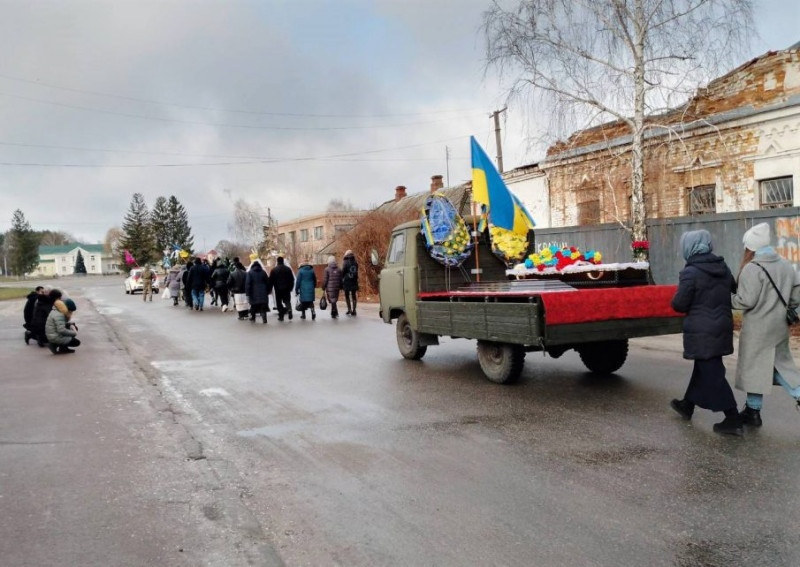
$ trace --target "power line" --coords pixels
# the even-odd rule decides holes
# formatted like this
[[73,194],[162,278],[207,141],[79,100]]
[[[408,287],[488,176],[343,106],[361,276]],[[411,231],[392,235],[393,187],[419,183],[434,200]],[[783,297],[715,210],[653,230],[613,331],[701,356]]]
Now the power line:
[[250,125],[220,123],[184,120],[105,110],[86,107],[0,92],[0,96],[42,104],[101,114],[163,122],[217,127],[224,128],[234,128],[260,130],[285,131],[337,131],[394,128],[432,124],[452,121],[452,117],[438,120],[395,124],[379,125],[322,127],[294,127]]
[[454,109],[412,113],[362,114],[322,114],[304,113],[272,112],[189,105],[128,96],[62,86],[8,75],[0,74],[0,78],[65,91],[86,94],[136,102],[197,110],[271,116],[279,116],[301,118],[375,118],[421,116],[441,114],[464,113],[475,113],[478,109]]
[[[357,159],[341,159],[345,158],[356,158],[360,156],[415,148],[468,138],[469,134],[459,136],[441,140],[397,147],[329,155],[325,156],[311,156],[288,158],[258,158],[247,161],[227,162],[197,163],[171,164],[58,164],[39,162],[0,162],[0,166],[41,167],[89,168],[143,168],[166,167],[197,167],[220,166],[250,165],[310,161],[366,161]],[[396,161],[408,161],[398,157]],[[11,145],[15,143],[7,143]]]

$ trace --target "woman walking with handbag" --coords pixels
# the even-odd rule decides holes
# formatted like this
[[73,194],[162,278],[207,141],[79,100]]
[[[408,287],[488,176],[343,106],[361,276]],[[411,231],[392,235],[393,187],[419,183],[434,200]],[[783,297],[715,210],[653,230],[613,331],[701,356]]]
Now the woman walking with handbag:
[[770,244],[771,240],[770,227],[766,222],[751,227],[743,237],[745,249],[738,279],[737,291],[732,298],[733,308],[743,310],[736,380],[736,387],[747,393],[746,406],[740,414],[745,424],[758,427],[763,424],[760,413],[763,403],[763,394],[770,394],[773,383],[780,385],[796,400],[800,410],[800,372],[794,362],[789,347],[789,328],[787,318],[787,308],[796,308],[800,300],[800,280],[791,265],[777,254]]
[[331,309],[331,318],[338,319],[338,309],[336,303],[338,299],[342,284],[342,273],[337,264],[334,256],[330,256],[328,260],[328,264],[325,269],[323,278],[322,289]]
[[671,407],[686,419],[691,419],[696,406],[716,412],[723,411],[726,419],[712,427],[716,433],[742,435],[742,421],[739,415],[735,398],[726,377],[726,370],[721,357],[733,353],[733,321],[731,309],[731,293],[735,287],[734,279],[723,258],[712,254],[712,243],[710,234],[705,230],[685,232],[681,238],[681,247],[686,266],[680,273],[678,289],[672,301],[673,310],[686,314],[683,323],[684,358],[695,361],[690,381],[683,399],[671,401]]

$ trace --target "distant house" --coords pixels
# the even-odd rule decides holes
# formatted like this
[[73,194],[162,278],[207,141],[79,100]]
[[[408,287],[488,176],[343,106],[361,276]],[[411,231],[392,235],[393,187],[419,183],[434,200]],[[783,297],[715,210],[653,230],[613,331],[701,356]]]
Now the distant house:
[[39,246],[39,264],[30,275],[44,277],[51,277],[73,275],[78,252],[80,250],[83,257],[87,273],[99,275],[106,274],[118,274],[122,271],[117,257],[104,251],[104,246],[100,244],[92,244],[72,243],[67,245],[55,246]]

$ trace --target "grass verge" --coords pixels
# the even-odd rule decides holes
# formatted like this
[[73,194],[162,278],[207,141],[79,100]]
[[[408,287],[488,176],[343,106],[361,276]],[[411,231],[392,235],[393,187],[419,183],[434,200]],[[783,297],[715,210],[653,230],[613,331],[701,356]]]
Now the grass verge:
[[5,287],[0,287],[0,301],[5,300],[10,300],[24,298],[33,290],[30,288]]

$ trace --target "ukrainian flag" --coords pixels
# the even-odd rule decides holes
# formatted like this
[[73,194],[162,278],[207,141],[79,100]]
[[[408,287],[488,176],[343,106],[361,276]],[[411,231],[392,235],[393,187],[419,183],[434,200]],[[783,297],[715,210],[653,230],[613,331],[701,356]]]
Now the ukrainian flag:
[[535,223],[529,212],[514,194],[510,192],[488,156],[473,137],[471,138],[472,174],[472,190],[473,200],[483,205],[483,211],[488,213],[490,221],[493,225],[519,234],[527,234],[528,230],[535,227]]

